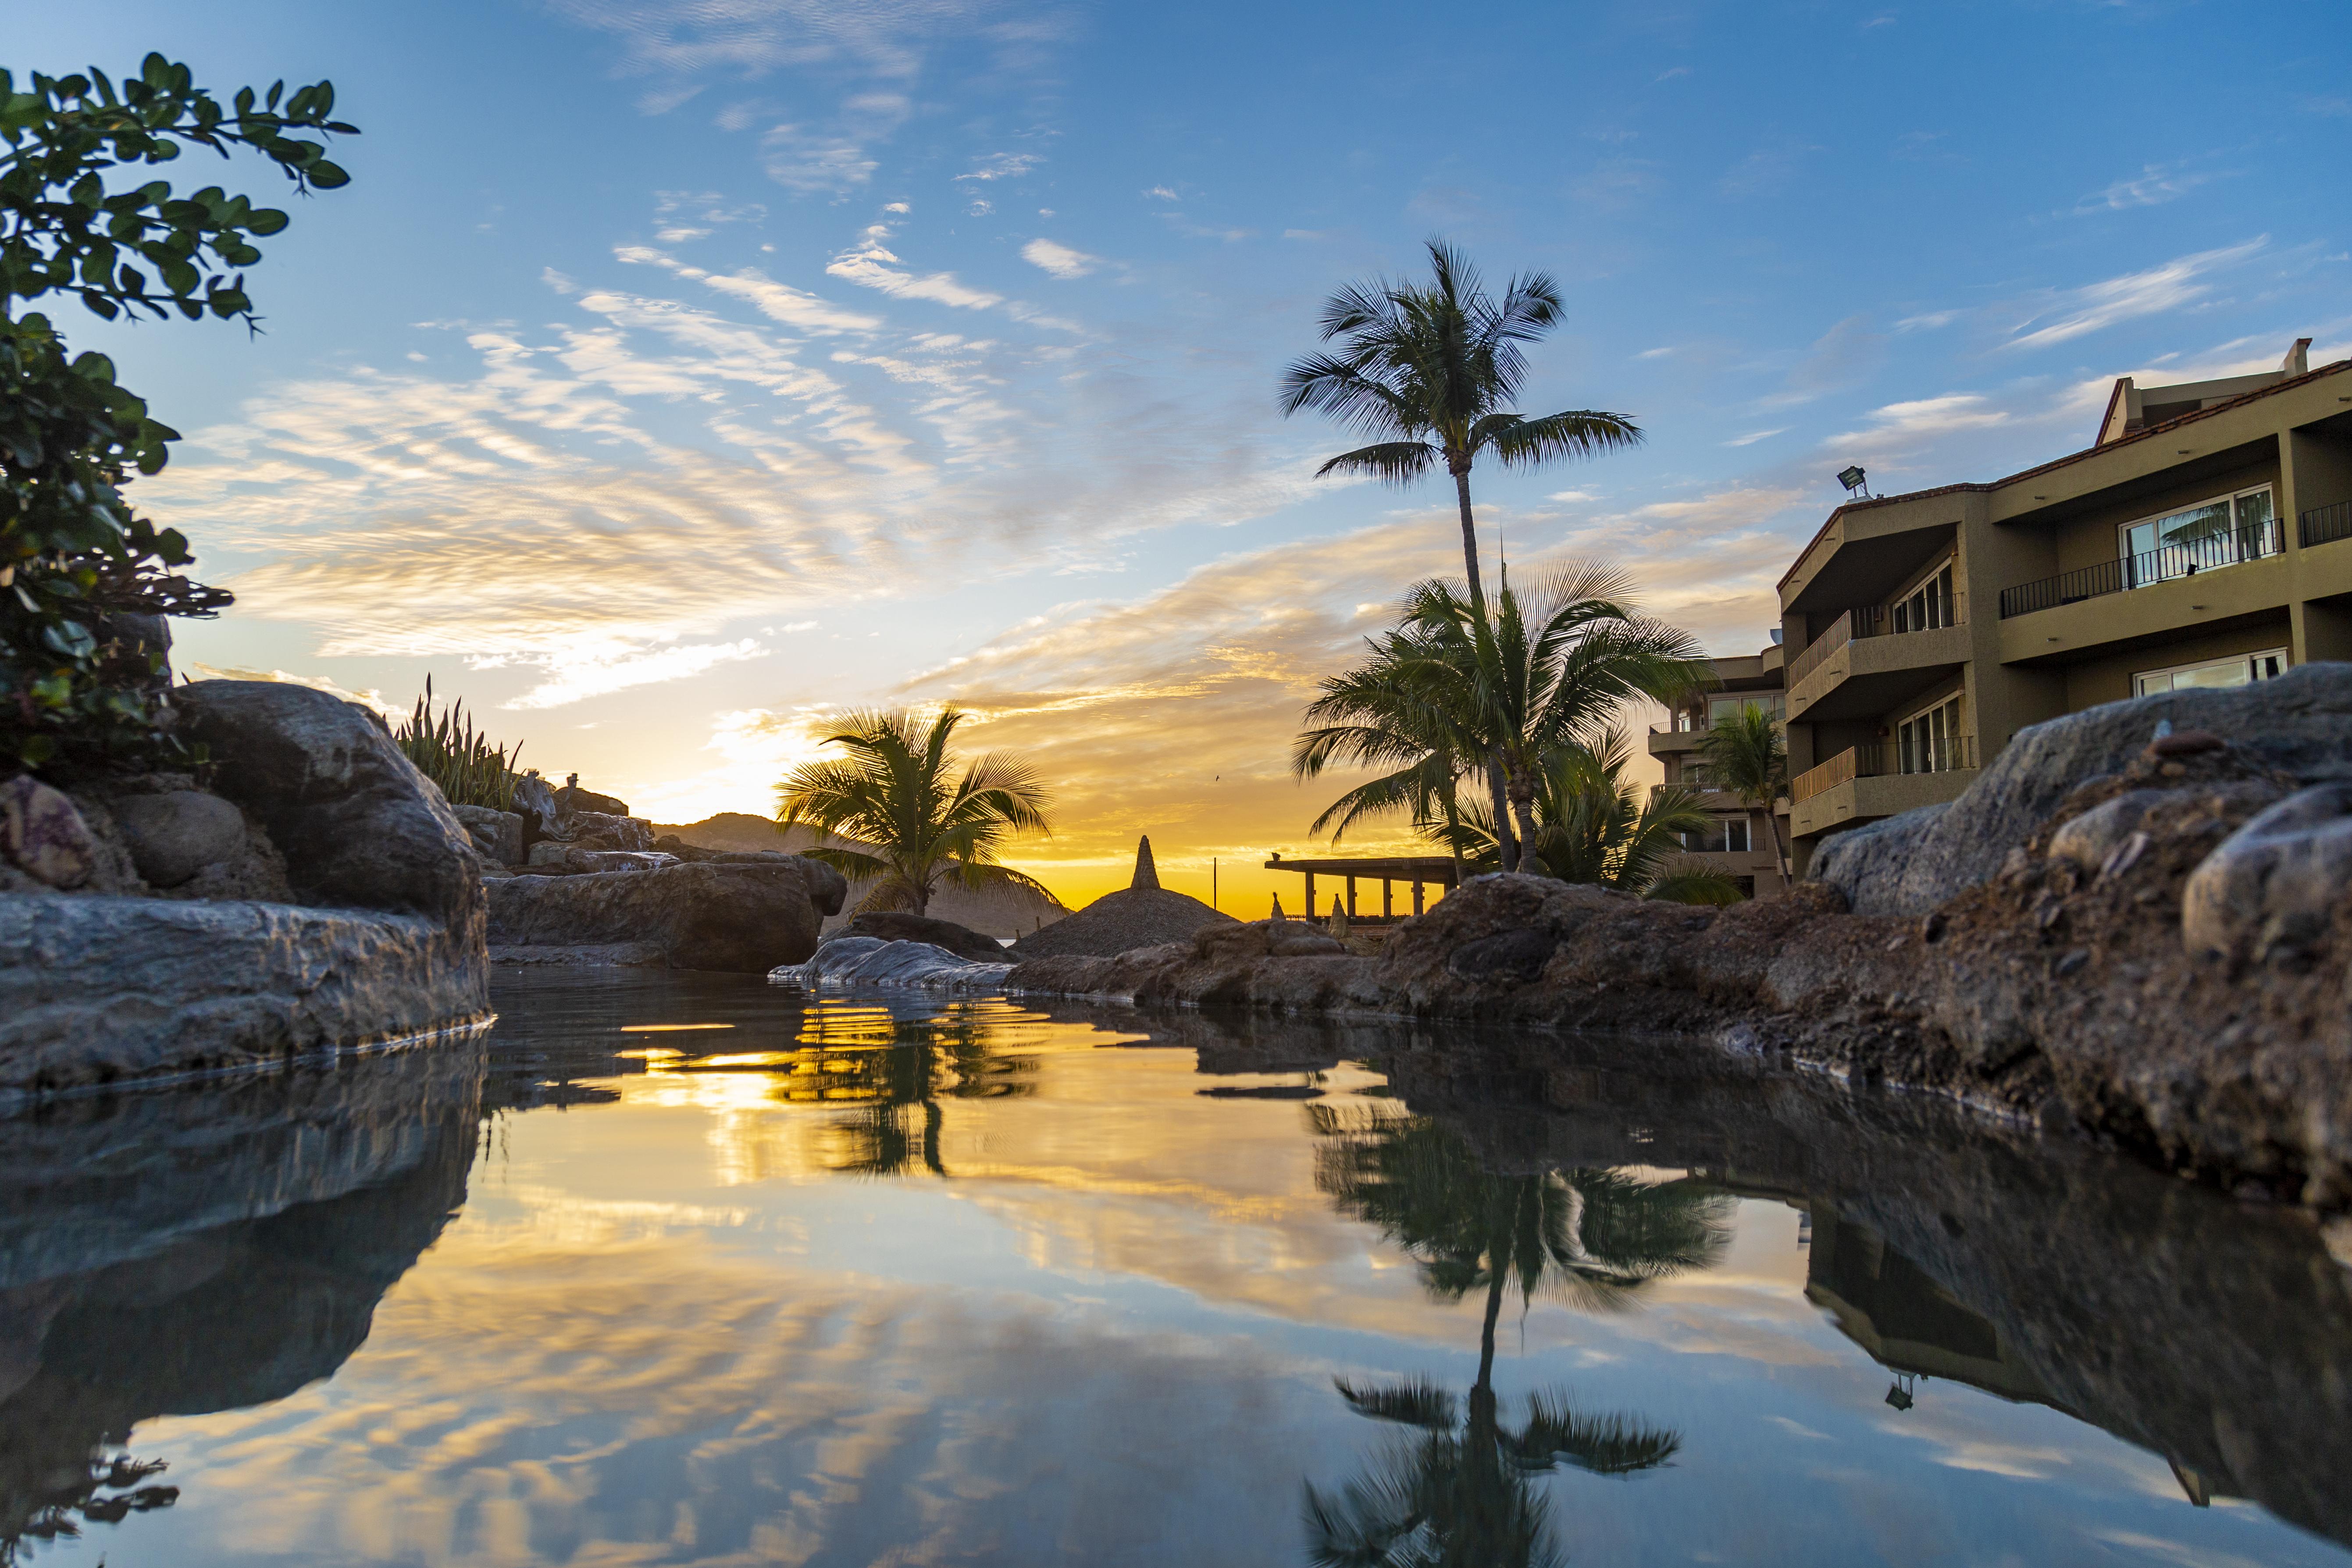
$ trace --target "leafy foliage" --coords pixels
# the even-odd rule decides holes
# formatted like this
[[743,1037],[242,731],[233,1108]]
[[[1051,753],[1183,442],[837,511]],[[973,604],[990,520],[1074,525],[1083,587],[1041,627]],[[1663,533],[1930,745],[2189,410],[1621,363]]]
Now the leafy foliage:
[[1781,724],[1769,711],[1746,704],[1716,722],[1697,750],[1709,786],[1736,795],[1749,810],[1751,817],[1764,816],[1785,879],[1789,874],[1789,856],[1780,838],[1780,827],[1773,803],[1788,791],[1787,756]]
[[1526,468],[1636,445],[1643,435],[1625,415],[1577,409],[1528,419],[1510,411],[1528,370],[1522,348],[1564,320],[1565,304],[1556,281],[1541,272],[1511,278],[1499,300],[1487,293],[1474,265],[1442,239],[1426,242],[1433,273],[1427,284],[1376,279],[1347,286],[1328,298],[1320,321],[1321,337],[1338,348],[1301,359],[1285,372],[1279,396],[1286,416],[1312,407],[1377,440],[1328,459],[1318,472],[1363,475],[1395,484],[1411,483],[1442,464],[1455,481],[1469,597],[1483,599],[1468,479],[1478,455],[1489,454],[1507,468]]
[[153,53],[119,87],[101,70],[60,78],[33,74],[26,91],[0,68],[0,762],[37,767],[57,762],[154,756],[163,746],[157,654],[117,617],[126,614],[208,615],[230,600],[173,572],[192,560],[184,537],[137,515],[121,492],[132,475],[159,472],[178,433],[150,417],[144,402],[118,384],[112,363],[94,352],[72,356],[53,321],[22,305],[51,294],[76,299],[101,318],[214,318],[258,326],[243,272],[262,258],[251,239],[284,230],[289,216],[211,185],[181,196],[163,179],[130,185],[109,180],[118,171],[172,163],[193,146],[226,155],[240,145],[272,158],[299,191],[341,187],[350,177],[299,131],[354,134],[332,118],[332,85],[238,90],[229,110],[194,84],[187,68]]
[[950,705],[926,723],[910,712],[851,712],[821,743],[844,747],[846,757],[803,763],[778,787],[780,828],[806,823],[827,834],[862,842],[867,849],[821,845],[805,852],[854,878],[877,879],[861,910],[902,909],[923,914],[940,882],[950,878],[971,889],[1012,884],[1044,891],[1034,880],[996,862],[1001,847],[1017,832],[1047,832],[1048,792],[1029,763],[1003,753],[987,753],[961,769],[948,750],[953,732],[970,715]]
[[432,684],[428,676],[425,692],[418,699],[412,713],[393,733],[396,744],[452,805],[467,805],[510,812],[518,776],[513,768],[522,748],[495,745],[476,729],[461,700],[449,705],[436,718],[432,711]]
[[1697,644],[1686,634],[1635,613],[1624,574],[1601,563],[1577,563],[1546,574],[1525,595],[1506,579],[1492,601],[1467,596],[1457,584],[1433,580],[1415,585],[1403,599],[1399,626],[1370,644],[1367,661],[1325,681],[1294,751],[1293,771],[1305,778],[1341,762],[1391,769],[1344,796],[1315,824],[1345,827],[1364,817],[1404,810],[1425,833],[1450,846],[1459,842],[1468,816],[1456,793],[1462,778],[1483,774],[1488,797],[1486,834],[1505,870],[1522,869],[1520,849],[1537,837],[1536,802],[1541,781],[1559,755],[1578,750],[1597,753],[1622,703],[1637,695],[1671,700],[1710,676]]
[[[1573,743],[1556,748],[1540,760],[1533,802],[1534,832],[1520,868],[1572,881],[1621,889],[1649,898],[1685,903],[1730,904],[1743,898],[1732,878],[1686,858],[1682,836],[1706,830],[1714,821],[1694,791],[1671,784],[1648,793],[1623,776],[1631,744],[1622,731],[1611,731],[1594,744]],[[1478,869],[1496,869],[1500,855],[1490,811],[1473,804],[1457,824],[1437,829],[1459,860]]]

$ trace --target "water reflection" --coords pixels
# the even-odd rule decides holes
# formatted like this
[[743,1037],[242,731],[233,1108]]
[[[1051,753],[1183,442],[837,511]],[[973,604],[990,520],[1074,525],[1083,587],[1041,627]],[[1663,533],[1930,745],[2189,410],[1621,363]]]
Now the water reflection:
[[1565,1561],[1549,1539],[1548,1503],[1533,1479],[1563,1465],[1590,1473],[1621,1477],[1665,1465],[1681,1447],[1680,1434],[1623,1414],[1581,1415],[1560,1390],[1529,1394],[1517,1426],[1503,1421],[1493,1383],[1496,1328],[1507,1291],[1516,1290],[1524,1307],[1548,1294],[1586,1311],[1624,1310],[1648,1283],[1712,1265],[1729,1246],[1731,1198],[1685,1180],[1650,1182],[1609,1169],[1496,1173],[1456,1131],[1430,1120],[1381,1110],[1346,1110],[1313,1105],[1308,1124],[1320,1138],[1316,1183],[1346,1213],[1373,1225],[1413,1259],[1429,1294],[1447,1302],[1483,1293],[1477,1373],[1465,1402],[1424,1378],[1362,1387],[1339,1379],[1339,1394],[1358,1415],[1416,1429],[1421,1436],[1393,1447],[1367,1473],[1328,1494],[1307,1485],[1307,1558],[1318,1565],[1525,1565]]
[[134,1428],[152,1418],[265,1405],[335,1373],[367,1338],[379,1300],[430,1245],[462,1202],[476,1143],[481,1047],[455,1045],[276,1079],[59,1105],[7,1124],[0,1169],[0,1563],[20,1562],[29,1547],[176,1503],[180,1489],[158,1480],[165,1462],[129,1452]]

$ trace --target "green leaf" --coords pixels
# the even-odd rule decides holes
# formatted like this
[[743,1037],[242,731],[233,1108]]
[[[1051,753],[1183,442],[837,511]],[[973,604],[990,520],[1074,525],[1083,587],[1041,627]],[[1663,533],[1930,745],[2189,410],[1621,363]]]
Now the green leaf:
[[280,210],[265,208],[254,211],[246,221],[244,226],[247,232],[255,236],[267,237],[279,233],[287,227],[290,220],[288,214]]
[[310,184],[320,189],[334,189],[349,184],[351,178],[346,172],[334,163],[321,160],[312,164],[307,172]]

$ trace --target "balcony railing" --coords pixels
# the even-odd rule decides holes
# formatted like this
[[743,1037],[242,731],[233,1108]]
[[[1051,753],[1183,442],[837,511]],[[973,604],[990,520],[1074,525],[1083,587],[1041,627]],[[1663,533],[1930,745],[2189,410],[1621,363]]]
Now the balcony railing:
[[1938,773],[1972,769],[1977,766],[1976,741],[1973,736],[1933,737],[1908,749],[1893,742],[1872,742],[1851,748],[1790,780],[1789,795],[1793,805],[1859,778],[1901,773]]
[[2352,536],[2352,500],[2304,511],[2299,517],[2299,542],[2301,546],[2306,548]]
[[1933,626],[1897,626],[1890,606],[1872,606],[1847,611],[1842,615],[1788,666],[1786,680],[1791,689],[1834,653],[1854,639],[1939,628],[1956,624],[1954,598],[1948,595],[1929,604],[1939,612]]
[[[2003,590],[2000,597],[2000,615],[2003,619],[2067,604],[2183,577],[2279,553],[2284,550],[2284,531],[2278,520],[2273,519],[2249,526],[2167,545],[2158,550],[2119,558]],[[2305,513],[2305,527],[2309,530],[2312,513]]]

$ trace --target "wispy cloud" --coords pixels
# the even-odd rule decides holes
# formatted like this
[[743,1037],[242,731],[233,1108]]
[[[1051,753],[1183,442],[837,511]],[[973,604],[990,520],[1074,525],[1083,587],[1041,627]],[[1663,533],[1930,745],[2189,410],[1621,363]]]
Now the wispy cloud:
[[1016,178],[1024,174],[1043,160],[1039,155],[1024,153],[999,153],[983,159],[972,171],[954,176],[955,181],[990,182],[1001,179]]
[[2223,175],[2215,171],[2188,171],[2178,165],[2146,164],[2139,175],[2120,180],[2081,199],[2073,210],[2078,215],[2166,205]]
[[825,270],[832,276],[897,297],[929,300],[960,309],[985,309],[1004,303],[1004,297],[961,283],[951,272],[939,272],[919,276],[885,265],[898,263],[900,258],[882,243],[891,233],[887,225],[875,225],[867,229],[857,244],[838,254]]
[[1100,264],[1100,258],[1045,237],[1031,239],[1022,249],[1024,259],[1057,278],[1072,279],[1087,275]]
[[699,675],[719,664],[763,658],[769,650],[749,638],[729,643],[670,646],[643,650],[623,640],[589,635],[563,646],[530,654],[478,656],[467,662],[478,670],[517,665],[536,666],[549,671],[547,679],[501,706],[510,710],[558,708],[637,686],[661,683]]
[[1723,445],[1729,447],[1743,447],[1787,432],[1790,427],[1784,426],[1748,433],[1725,441]]
[[2047,296],[2040,307],[2016,323],[2005,346],[2015,350],[2047,347],[2080,337],[2125,321],[2177,310],[2202,300],[2210,292],[2210,277],[2252,258],[2268,245],[2268,235],[2233,246],[2195,253],[2150,268]]

